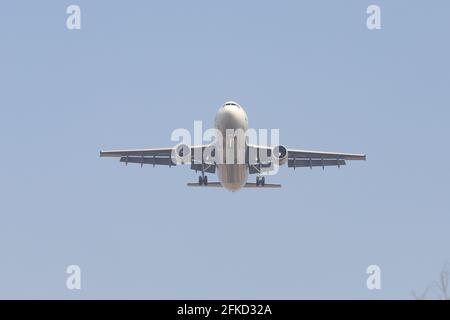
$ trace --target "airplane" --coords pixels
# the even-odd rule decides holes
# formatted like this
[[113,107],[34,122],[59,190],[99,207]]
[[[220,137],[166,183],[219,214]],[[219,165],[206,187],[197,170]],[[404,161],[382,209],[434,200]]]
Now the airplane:
[[[196,146],[184,144],[180,144],[174,147],[161,148],[100,151],[100,157],[119,157],[121,162],[127,163],[145,164],[156,165],[175,166],[179,164],[190,164],[191,169],[201,173],[197,182],[186,184],[191,187],[223,187],[231,191],[235,191],[245,188],[280,188],[282,184],[265,183],[265,176],[276,168],[286,164],[291,168],[313,167],[338,166],[346,165],[346,160],[366,160],[366,154],[357,154],[288,149],[284,146],[279,145],[272,148],[264,146],[250,144],[247,137],[241,144],[235,136],[231,136],[228,144],[229,131],[248,131],[248,119],[246,111],[236,102],[228,101],[218,109],[215,119],[215,128],[220,135],[225,138],[225,144],[219,140],[209,144]],[[209,182],[206,173],[217,174],[218,182]],[[256,183],[247,182],[248,176],[256,173]],[[231,159],[231,161],[218,161],[228,154],[227,160]]]

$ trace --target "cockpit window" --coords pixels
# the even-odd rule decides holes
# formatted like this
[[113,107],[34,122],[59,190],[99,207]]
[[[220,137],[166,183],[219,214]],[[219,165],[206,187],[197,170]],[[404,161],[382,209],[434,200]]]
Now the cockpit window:
[[234,102],[228,102],[223,105],[225,106],[235,106],[239,108],[240,108],[240,105]]

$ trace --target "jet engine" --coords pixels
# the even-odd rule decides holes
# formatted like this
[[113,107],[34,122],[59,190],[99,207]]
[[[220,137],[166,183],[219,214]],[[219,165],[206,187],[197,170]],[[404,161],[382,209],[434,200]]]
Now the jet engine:
[[188,163],[191,161],[191,149],[188,145],[184,144],[179,144],[173,149],[172,153],[175,163],[179,164]]
[[286,148],[286,147],[279,145],[280,146],[275,146],[272,150],[272,161],[274,164],[283,165],[286,163],[287,163],[288,157],[288,152]]

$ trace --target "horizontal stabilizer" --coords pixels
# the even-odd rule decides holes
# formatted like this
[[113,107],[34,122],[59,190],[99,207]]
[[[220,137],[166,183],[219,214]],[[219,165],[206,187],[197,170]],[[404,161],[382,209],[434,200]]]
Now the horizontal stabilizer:
[[281,188],[282,185],[280,184],[274,184],[266,183],[263,185],[258,185],[257,187],[256,183],[246,183],[244,187],[247,188]]
[[[244,187],[245,188],[281,188],[281,184],[274,184],[266,183],[263,185],[258,185],[257,187],[256,183],[246,183]],[[192,187],[221,187],[223,186],[219,183],[221,182],[208,182],[208,184],[206,185],[200,185],[199,183],[195,182],[193,183],[187,183],[187,186]]]
[[221,186],[220,182],[208,182],[207,185],[200,185],[199,183],[193,182],[195,183],[187,183],[187,186],[192,187],[222,187],[222,184]]

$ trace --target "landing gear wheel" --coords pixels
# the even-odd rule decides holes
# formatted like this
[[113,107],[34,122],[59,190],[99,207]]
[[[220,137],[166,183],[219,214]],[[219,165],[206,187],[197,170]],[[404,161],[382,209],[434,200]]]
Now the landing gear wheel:
[[256,186],[264,186],[265,184],[265,177],[263,177],[257,176],[256,179]]
[[199,176],[199,180],[198,181],[200,182],[198,182],[200,186],[204,185],[205,187],[208,183],[208,179],[207,176],[201,177],[203,176]]

